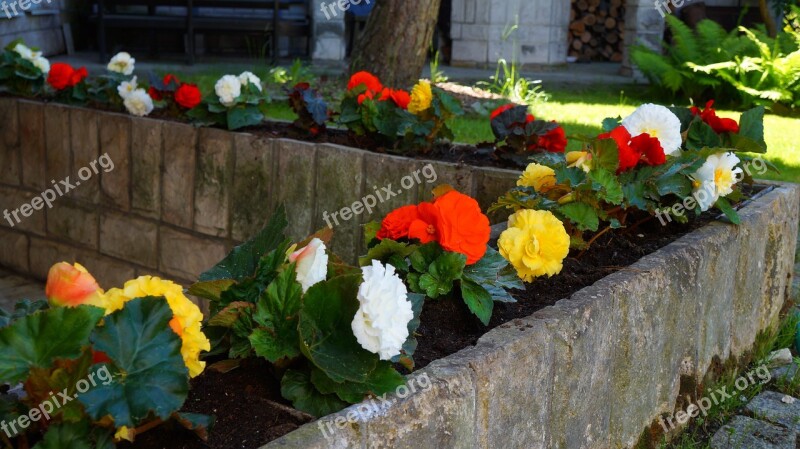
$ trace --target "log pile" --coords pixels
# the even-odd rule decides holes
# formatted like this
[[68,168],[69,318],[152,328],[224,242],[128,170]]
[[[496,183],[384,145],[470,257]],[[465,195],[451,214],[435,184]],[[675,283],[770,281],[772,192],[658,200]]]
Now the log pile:
[[569,56],[575,57],[580,61],[609,61],[618,62],[622,61],[625,9],[624,0],[572,0],[569,30]]

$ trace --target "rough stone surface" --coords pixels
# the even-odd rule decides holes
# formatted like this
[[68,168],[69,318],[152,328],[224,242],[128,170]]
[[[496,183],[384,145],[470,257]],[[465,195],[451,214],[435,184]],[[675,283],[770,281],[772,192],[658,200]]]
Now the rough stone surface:
[[47,164],[46,167],[46,184],[51,184],[51,180],[57,182],[68,177],[74,182],[75,177],[72,173],[70,163],[70,110],[66,106],[58,105],[51,105],[44,109],[45,140]]
[[787,365],[776,368],[770,371],[771,377],[774,381],[791,382],[795,377],[799,368],[797,364],[794,363]]
[[[475,177],[476,187],[475,197],[484,211],[496,201],[496,200],[511,188],[514,187],[519,176],[519,172],[508,170],[485,167],[476,167],[473,173]],[[499,211],[489,216],[492,223],[498,223],[506,220],[510,214],[508,211]]]
[[779,350],[771,352],[767,359],[768,366],[771,368],[787,365],[792,363],[793,357],[789,348],[784,348]]
[[223,130],[206,128],[200,130],[199,139],[199,156],[195,182],[195,205],[194,220],[195,230],[207,234],[222,237],[228,237],[229,197],[233,176],[233,137],[231,133]]
[[192,227],[193,218],[195,163],[196,157],[195,148],[197,131],[190,125],[168,122],[163,122],[164,150],[164,168],[162,180],[162,219],[167,222],[188,229]]
[[710,448],[715,449],[795,449],[796,433],[785,428],[743,416],[736,416],[732,421],[719,429],[710,442]]
[[132,178],[131,205],[134,212],[143,216],[151,218],[159,218],[161,210],[161,192],[162,150],[162,122],[144,118],[132,118],[131,135],[131,174]]
[[245,134],[237,134],[234,141],[235,155],[235,164],[230,208],[231,212],[231,235],[234,240],[244,241],[257,233],[267,222],[276,207],[273,193],[277,188],[277,182],[274,172],[273,139],[268,140]]
[[34,280],[28,278],[22,277],[4,270],[0,270],[0,308],[9,311],[13,310],[14,304],[23,299],[33,300],[44,299],[44,286]]
[[56,263],[63,261],[70,263],[76,262],[78,250],[72,246],[66,245],[35,237],[30,240],[30,274],[35,278],[41,280],[45,280],[51,266]]
[[19,209],[25,204],[31,204],[32,199],[39,194],[7,187],[0,187],[0,211],[8,210],[12,215],[10,223],[6,217],[0,217],[0,227],[8,227],[20,231],[25,231],[43,235],[46,233],[45,226],[45,212],[41,210],[35,211],[28,217],[24,217],[19,210],[16,216],[20,219],[17,221],[12,214]]
[[745,407],[746,412],[757,418],[785,427],[796,433],[800,432],[800,401],[795,400],[792,404],[781,401],[785,394],[772,391],[764,391],[751,400]]
[[127,260],[140,265],[155,269],[158,265],[157,250],[157,241],[158,229],[157,225],[147,220],[137,219],[122,214],[110,213],[104,213],[100,218],[100,243],[99,248],[101,253]]
[[366,157],[365,164],[365,177],[364,196],[371,195],[378,198],[378,204],[372,213],[364,216],[365,222],[382,219],[385,215],[397,208],[405,205],[417,203],[420,199],[420,186],[416,182],[407,189],[401,185],[402,177],[412,175],[414,171],[421,168],[420,162],[401,157],[375,154],[371,154]]
[[[73,161],[75,171],[71,174],[73,178],[81,167],[90,167],[92,162],[97,160],[100,155],[99,146],[98,115],[96,111],[85,109],[74,108],[70,110],[71,133],[70,137]],[[95,203],[99,201],[100,183],[100,175],[94,175],[89,179],[81,182],[81,186],[68,194],[73,197]]]
[[316,195],[315,195],[316,144],[283,139],[279,139],[274,142],[278,174],[291,174],[291,181],[287,180],[277,183],[277,202],[285,205],[289,224],[289,235],[296,240],[302,239],[314,232],[313,226]]
[[22,184],[33,189],[41,190],[45,188],[46,178],[45,165],[46,157],[46,151],[43,121],[45,116],[43,112],[44,106],[40,103],[25,101],[19,101],[19,129],[20,149],[22,164]]
[[17,186],[20,182],[20,162],[19,139],[19,119],[17,105],[17,100],[12,98],[0,98],[0,166],[4,167],[0,172],[0,182]]
[[203,272],[210,268],[227,254],[227,248],[223,244],[189,234],[176,231],[167,227],[162,226],[159,231],[160,239],[159,270],[170,275],[176,276],[184,280],[195,280]]
[[19,273],[25,273],[29,272],[29,267],[28,250],[29,246],[28,241],[28,236],[0,228],[0,256],[0,266],[7,267]]
[[[332,251],[348,262],[356,262],[363,235],[361,231],[362,214],[369,213],[364,204],[363,196],[364,172],[364,152],[337,145],[323,144],[318,149],[316,190],[317,194],[317,203],[313,226],[315,230],[330,226],[333,230]],[[344,212],[351,215],[349,220],[340,219]],[[339,211],[337,218],[330,216]]]
[[89,209],[78,205],[66,199],[62,199],[51,207],[47,212],[47,231],[49,235],[68,240],[81,245],[91,248],[97,248],[98,240],[98,213],[94,210]]
[[99,123],[99,129],[100,155],[108,154],[113,163],[114,167],[112,171],[106,172],[100,169],[102,199],[107,204],[125,211],[130,210],[130,195],[131,189],[130,168],[131,122],[130,117],[116,114],[112,115],[108,114]]

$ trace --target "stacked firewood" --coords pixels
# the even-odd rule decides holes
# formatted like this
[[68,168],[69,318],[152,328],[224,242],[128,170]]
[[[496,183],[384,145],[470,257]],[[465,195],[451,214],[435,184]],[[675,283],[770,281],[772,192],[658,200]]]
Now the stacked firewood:
[[572,0],[569,30],[569,56],[575,57],[580,61],[611,61],[618,62],[622,61],[625,9],[624,0]]

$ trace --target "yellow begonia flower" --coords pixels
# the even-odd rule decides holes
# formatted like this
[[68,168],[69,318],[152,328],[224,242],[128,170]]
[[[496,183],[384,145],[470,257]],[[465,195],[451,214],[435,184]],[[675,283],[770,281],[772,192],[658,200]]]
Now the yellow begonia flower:
[[115,440],[119,441],[124,440],[131,442],[135,441],[134,440],[135,434],[135,429],[130,429],[125,426],[121,426],[117,431],[114,436]]
[[204,371],[205,363],[199,360],[200,351],[210,351],[210,342],[201,330],[201,323],[203,316],[198,306],[191,302],[183,293],[181,286],[172,282],[149,276],[143,276],[125,283],[124,289],[111,289],[105,294],[107,304],[106,315],[123,308],[125,303],[132,299],[149,296],[164,297],[173,313],[173,318],[170,322],[170,326],[180,337],[182,341],[181,353],[185,364],[189,370],[190,377],[195,377]]
[[572,151],[565,155],[568,167],[576,167],[581,168],[584,172],[588,173],[591,169],[591,161],[592,157],[591,153],[584,151]]
[[425,111],[430,108],[433,100],[433,95],[431,86],[428,81],[421,81],[412,89],[411,96],[411,100],[408,106],[408,111],[417,115]]
[[556,178],[554,170],[549,167],[535,163],[530,163],[517,182],[517,186],[531,187],[538,192],[548,189],[556,184]]
[[531,210],[519,210],[509,218],[509,228],[502,233],[498,242],[500,254],[514,266],[520,278],[527,282],[531,282],[534,278],[545,275],[551,276],[559,273],[562,269],[564,260],[569,253],[570,239],[561,221],[549,211]]

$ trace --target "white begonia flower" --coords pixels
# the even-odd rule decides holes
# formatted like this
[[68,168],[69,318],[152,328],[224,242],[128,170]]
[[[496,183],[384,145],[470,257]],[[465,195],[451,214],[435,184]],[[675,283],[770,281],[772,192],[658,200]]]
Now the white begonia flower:
[[125,99],[133,92],[138,89],[137,79],[136,75],[130,80],[121,82],[117,89],[119,94],[122,99]]
[[113,72],[120,73],[127,76],[132,74],[134,70],[135,64],[135,59],[131,57],[130,53],[124,52],[120,52],[113,57],[108,64],[107,69]]
[[326,247],[323,241],[318,238],[314,238],[306,247],[296,251],[289,256],[289,261],[296,264],[297,281],[301,284],[304,294],[312,286],[326,279],[327,275],[328,261],[328,256],[326,252]]
[[37,68],[45,75],[49,73],[50,69],[50,65],[49,60],[41,56],[37,56],[30,62]]
[[721,153],[709,156],[705,162],[692,177],[694,182],[694,191],[693,195],[697,201],[702,211],[708,210],[720,197],[724,197],[733,192],[733,186],[740,180],[743,175],[743,169],[735,166],[739,165],[740,159],[729,151],[728,153]]
[[262,88],[262,83],[259,77],[248,71],[241,73],[238,78],[241,84],[245,86],[249,83],[255,86],[259,91],[263,91]]
[[381,360],[390,360],[401,353],[402,347],[409,335],[407,326],[414,316],[411,303],[407,297],[407,288],[395,271],[395,267],[389,264],[384,267],[379,261],[373,260],[371,266],[362,267],[363,281],[359,289],[358,296],[360,306],[351,324],[353,332],[359,344],[366,350],[379,355]]
[[241,89],[242,85],[240,80],[238,77],[231,75],[225,75],[216,82],[215,89],[215,93],[219,98],[221,103],[226,106],[231,106],[235,104],[236,100],[241,94]]
[[621,123],[633,137],[646,133],[649,135],[658,139],[666,156],[680,152],[681,144],[682,144],[681,127],[680,119],[666,107],[660,105],[650,104],[643,104],[627,117],[623,119]]
[[12,50],[19,55],[24,59],[30,61],[34,59],[33,52],[30,48],[25,45],[19,42]]
[[133,115],[142,117],[151,113],[154,107],[152,98],[149,95],[144,89],[139,88],[130,93],[124,100],[124,104],[129,113]]

